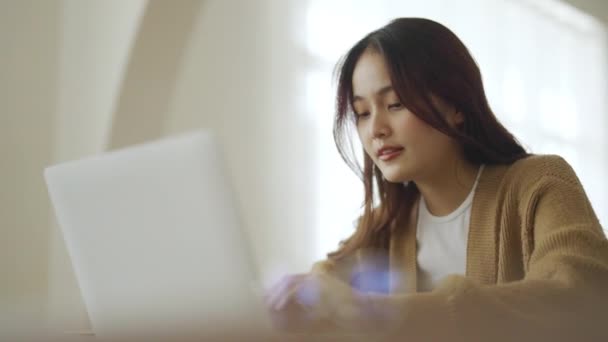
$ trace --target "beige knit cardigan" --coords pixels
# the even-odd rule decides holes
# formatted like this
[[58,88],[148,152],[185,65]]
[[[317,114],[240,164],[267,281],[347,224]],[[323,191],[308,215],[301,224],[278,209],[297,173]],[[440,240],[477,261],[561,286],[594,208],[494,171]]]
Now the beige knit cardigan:
[[[369,320],[379,319],[380,334],[390,340],[417,341],[566,341],[608,340],[608,244],[605,235],[579,180],[568,163],[558,156],[534,155],[508,165],[486,165],[473,199],[467,247],[466,276],[450,275],[433,292],[417,293],[416,235],[417,205],[413,207],[408,224],[395,230],[391,238],[388,258],[390,290],[388,294],[369,294],[365,296],[366,311],[379,314],[369,316]],[[360,263],[326,260],[315,264],[312,272],[321,272],[347,282]],[[333,317],[336,322],[345,318]]]

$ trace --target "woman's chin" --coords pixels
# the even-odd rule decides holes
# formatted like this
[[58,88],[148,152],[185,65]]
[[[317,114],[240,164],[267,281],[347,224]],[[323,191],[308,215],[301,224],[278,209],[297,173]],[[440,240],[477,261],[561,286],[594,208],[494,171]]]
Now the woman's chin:
[[384,179],[389,182],[392,183],[405,183],[411,180],[407,175],[405,175],[398,173],[394,173],[388,172],[383,174]]

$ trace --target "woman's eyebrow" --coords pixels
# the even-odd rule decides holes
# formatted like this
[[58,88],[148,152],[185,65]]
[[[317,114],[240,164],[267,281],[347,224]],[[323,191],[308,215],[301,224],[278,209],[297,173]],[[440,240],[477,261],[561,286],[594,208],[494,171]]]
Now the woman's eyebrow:
[[[388,85],[379,89],[375,94],[378,96],[382,96],[389,92],[393,90],[393,89],[392,85]],[[353,98],[353,103],[360,101],[364,99],[363,97],[359,95],[355,95]]]

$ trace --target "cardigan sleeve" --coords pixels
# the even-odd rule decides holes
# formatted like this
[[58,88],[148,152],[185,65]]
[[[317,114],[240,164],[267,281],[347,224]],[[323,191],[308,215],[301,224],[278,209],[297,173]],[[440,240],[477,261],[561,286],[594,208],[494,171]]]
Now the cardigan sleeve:
[[458,341],[572,341],[576,340],[593,341],[608,341],[608,325],[604,313],[608,308],[608,242],[578,179],[568,164],[560,158],[549,159],[526,190],[528,197],[524,223],[533,238],[533,249],[528,261],[526,274],[522,280],[498,285],[481,285],[462,276],[449,276],[434,292],[402,295],[367,295],[364,304],[370,318],[383,317],[378,323],[387,337],[401,336],[405,339],[437,341],[441,340]]

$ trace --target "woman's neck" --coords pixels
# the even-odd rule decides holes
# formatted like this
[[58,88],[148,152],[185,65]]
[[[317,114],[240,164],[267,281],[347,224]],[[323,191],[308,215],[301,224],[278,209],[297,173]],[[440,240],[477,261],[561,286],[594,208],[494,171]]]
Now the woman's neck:
[[441,165],[436,171],[429,174],[423,179],[415,181],[416,184],[430,213],[435,216],[446,216],[458,208],[464,201],[470,192],[475,182],[480,165],[475,165],[462,159],[455,159],[446,165]]

